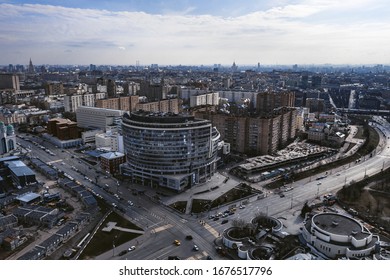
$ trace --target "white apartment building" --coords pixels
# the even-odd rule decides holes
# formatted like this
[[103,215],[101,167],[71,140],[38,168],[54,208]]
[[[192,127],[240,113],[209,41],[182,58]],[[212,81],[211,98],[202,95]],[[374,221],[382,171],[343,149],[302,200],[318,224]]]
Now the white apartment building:
[[120,146],[124,146],[120,144],[121,139],[123,142],[123,137],[121,136],[116,132],[107,131],[107,133],[100,133],[95,135],[95,140],[96,148],[104,148],[111,151],[116,152],[120,151]]
[[180,98],[186,101],[190,100],[190,97],[195,95],[199,95],[206,94],[208,90],[206,89],[197,89],[191,88],[181,87],[179,93]]
[[249,91],[239,90],[234,91],[230,90],[222,90],[224,91],[219,91],[219,97],[227,99],[230,102],[234,102],[238,103],[245,99],[249,99],[254,106],[258,105],[257,104],[257,96],[258,92],[256,91]]
[[95,143],[95,136],[98,134],[103,133],[103,130],[99,130],[100,129],[96,130],[89,130],[82,132],[82,136],[83,144],[90,143]]
[[218,105],[219,103],[219,93],[217,92],[213,93],[209,93],[197,95],[194,95],[190,96],[190,107],[193,107],[205,105]]
[[100,99],[104,99],[106,97],[106,93],[102,92],[97,92],[99,93],[90,93],[71,95],[66,95],[64,98],[64,107],[66,112],[76,112],[77,108],[81,106],[95,107],[95,104],[96,100]]
[[107,127],[112,126],[118,123],[118,119],[120,119],[125,112],[125,111],[116,110],[100,108],[83,106],[79,106],[76,111],[76,115],[78,127],[85,128],[92,128],[99,129],[105,131],[107,130]]

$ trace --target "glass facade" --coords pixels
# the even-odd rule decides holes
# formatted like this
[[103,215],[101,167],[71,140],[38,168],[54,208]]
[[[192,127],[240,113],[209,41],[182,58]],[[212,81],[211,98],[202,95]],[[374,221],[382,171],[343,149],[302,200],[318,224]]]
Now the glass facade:
[[220,138],[219,132],[211,126],[211,122],[207,120],[196,119],[191,116],[185,116],[174,114],[148,113],[144,112],[137,112],[130,115],[124,115],[122,126],[124,139],[124,146],[127,159],[127,163],[122,166],[122,171],[123,175],[130,176],[134,182],[152,186],[160,186],[169,188],[179,191],[205,181],[214,174],[216,167],[218,142]]

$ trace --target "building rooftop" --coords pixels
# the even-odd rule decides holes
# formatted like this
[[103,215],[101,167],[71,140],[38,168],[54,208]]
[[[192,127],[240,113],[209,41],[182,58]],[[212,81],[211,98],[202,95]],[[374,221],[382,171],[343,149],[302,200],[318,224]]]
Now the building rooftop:
[[35,173],[21,161],[17,160],[15,161],[9,161],[5,162],[8,166],[8,167],[17,177],[26,175],[27,176],[31,175],[35,175]]
[[152,112],[142,111],[138,111],[136,112],[132,112],[130,116],[127,113],[123,116],[131,120],[139,122],[156,123],[183,123],[191,121],[195,121],[195,117],[190,115],[186,115],[173,113],[169,112],[165,113],[161,112]]
[[352,218],[342,215],[334,213],[321,213],[313,216],[312,221],[316,226],[323,230],[333,234],[349,236],[349,235],[353,235],[357,239],[362,239],[367,237],[370,233],[364,229],[362,225],[356,220]]
[[60,124],[67,124],[69,125],[74,124],[72,125],[76,124],[77,124],[77,123],[68,119],[60,118],[52,118],[54,119],[50,119],[50,121],[55,121]]
[[110,153],[105,153],[100,155],[100,157],[102,157],[109,160],[111,159],[120,158],[124,156],[124,154],[119,152],[108,152]]
[[239,167],[243,169],[250,170],[262,167],[271,166],[283,162],[287,162],[290,160],[304,158],[310,155],[311,156],[315,154],[319,154],[327,151],[328,148],[315,145],[307,143],[293,143],[284,149],[278,151],[276,155],[272,156],[273,155],[264,155],[246,159],[246,163],[240,164]]
[[32,192],[30,193],[23,194],[21,195],[16,197],[16,200],[26,203],[28,203],[36,199],[37,198],[41,197],[40,196],[39,194],[33,193]]

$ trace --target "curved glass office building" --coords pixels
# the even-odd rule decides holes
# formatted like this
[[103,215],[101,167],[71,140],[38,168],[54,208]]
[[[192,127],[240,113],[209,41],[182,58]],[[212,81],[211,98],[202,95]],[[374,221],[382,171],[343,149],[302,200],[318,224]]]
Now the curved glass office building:
[[218,157],[217,156],[218,145],[220,141],[220,135],[216,128],[212,126],[211,122],[207,120],[197,119],[193,116],[181,115],[169,113],[152,113],[139,111],[124,115],[122,125],[125,152],[127,157],[127,163],[122,165],[122,174],[131,177],[132,181],[143,185],[158,186],[164,187],[179,191],[197,184],[204,182],[213,175],[216,169]]

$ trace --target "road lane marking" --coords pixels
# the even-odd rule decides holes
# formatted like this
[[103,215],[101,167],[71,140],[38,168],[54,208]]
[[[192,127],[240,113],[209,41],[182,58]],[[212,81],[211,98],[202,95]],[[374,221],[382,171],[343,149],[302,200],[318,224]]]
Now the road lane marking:
[[48,164],[57,163],[57,162],[61,162],[64,160],[60,159],[58,160],[56,160],[48,162]]

